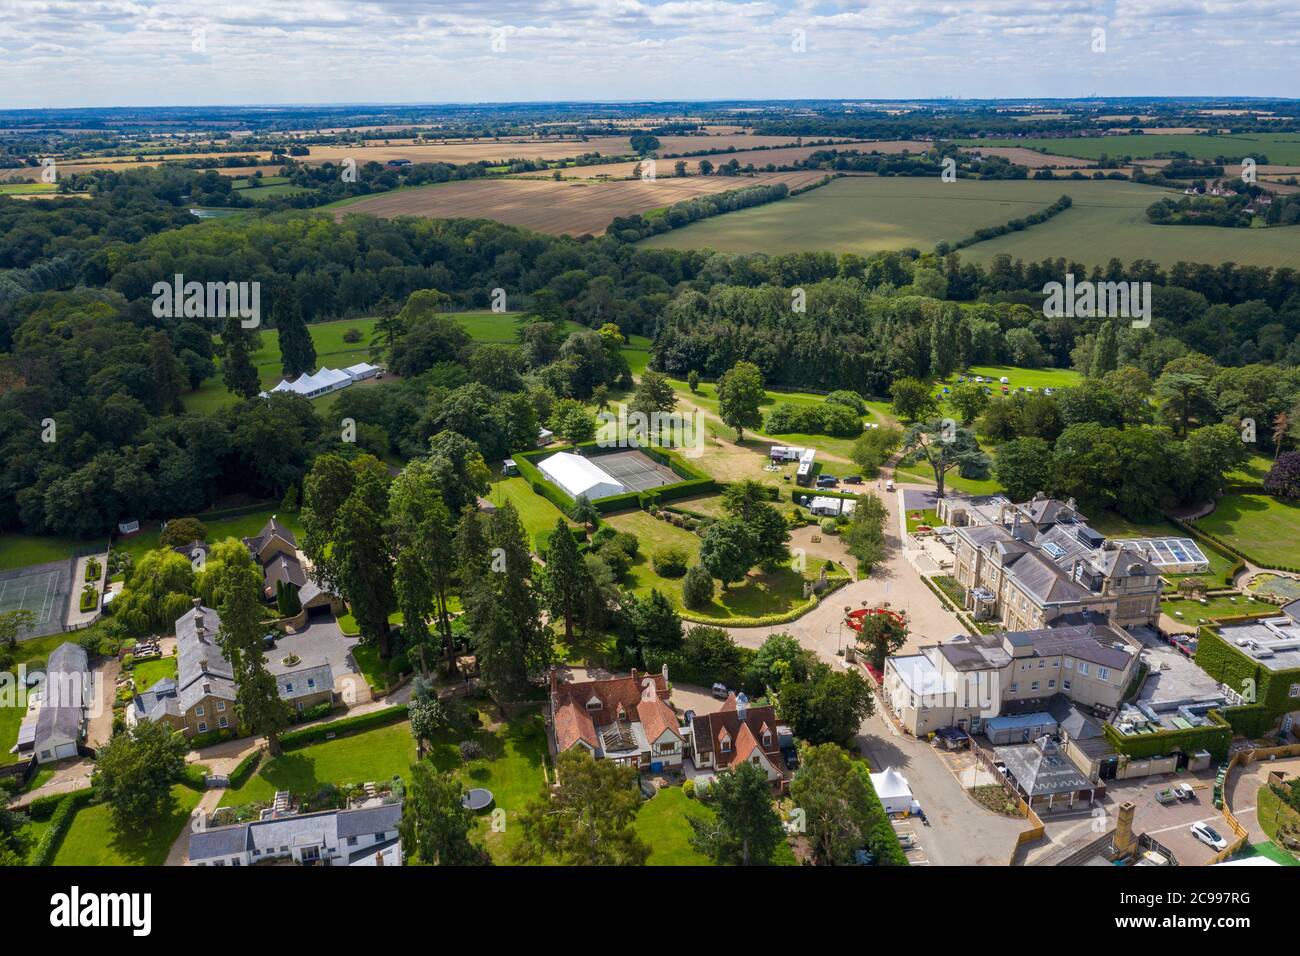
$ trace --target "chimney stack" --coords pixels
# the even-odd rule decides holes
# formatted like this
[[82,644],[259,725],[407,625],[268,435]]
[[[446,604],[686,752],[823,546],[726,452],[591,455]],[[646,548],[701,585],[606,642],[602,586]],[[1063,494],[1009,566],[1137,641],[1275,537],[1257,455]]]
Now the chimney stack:
[[1113,844],[1118,858],[1129,858],[1137,851],[1137,840],[1133,830],[1133,823],[1135,811],[1135,804],[1129,800],[1120,805]]

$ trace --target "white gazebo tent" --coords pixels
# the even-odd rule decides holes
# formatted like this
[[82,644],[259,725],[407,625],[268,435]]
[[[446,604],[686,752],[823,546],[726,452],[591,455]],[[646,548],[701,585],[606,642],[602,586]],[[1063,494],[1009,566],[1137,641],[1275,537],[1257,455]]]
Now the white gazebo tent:
[[871,783],[887,814],[906,813],[911,812],[915,801],[906,778],[892,768],[886,768],[883,772],[870,774]]

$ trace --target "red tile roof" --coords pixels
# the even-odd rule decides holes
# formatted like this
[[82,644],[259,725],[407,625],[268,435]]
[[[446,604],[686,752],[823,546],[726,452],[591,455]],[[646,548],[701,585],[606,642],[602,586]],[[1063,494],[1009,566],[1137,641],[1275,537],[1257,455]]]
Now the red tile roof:
[[[553,726],[559,752],[567,751],[581,739],[596,749],[598,745],[595,726],[614,722],[622,712],[628,719],[641,722],[646,730],[647,738],[652,741],[661,734],[664,726],[677,728],[677,719],[671,708],[664,701],[670,694],[664,674],[647,675],[633,670],[629,677],[570,683],[560,683],[556,674],[552,673],[551,694]],[[653,702],[642,698],[648,689],[641,685],[648,680],[652,682]],[[588,708],[588,703],[599,703],[598,707]],[[651,726],[659,728],[652,733]]]
[[[784,776],[786,772],[785,762],[780,752],[777,736],[774,732],[770,733],[768,747],[762,744],[764,729],[771,730],[777,723],[773,706],[747,706],[745,718],[742,722],[733,699],[729,697],[722,710],[709,714],[696,716],[694,722],[694,749],[699,755],[712,754],[716,768],[722,769],[751,757],[755,750],[761,751],[771,764]],[[733,740],[732,749],[723,753],[720,742],[725,735]]]

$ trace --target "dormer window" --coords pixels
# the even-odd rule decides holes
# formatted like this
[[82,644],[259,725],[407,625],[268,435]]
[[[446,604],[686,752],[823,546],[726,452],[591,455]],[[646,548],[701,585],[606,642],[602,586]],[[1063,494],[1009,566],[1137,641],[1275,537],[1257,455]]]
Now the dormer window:
[[599,698],[594,696],[588,700],[585,706],[587,711],[591,712],[602,709],[602,704]]
[[730,736],[724,732],[719,738],[720,750],[724,753],[729,753],[732,748],[732,742]]
[[765,730],[762,735],[762,743],[764,748],[770,748],[771,744],[771,732]]

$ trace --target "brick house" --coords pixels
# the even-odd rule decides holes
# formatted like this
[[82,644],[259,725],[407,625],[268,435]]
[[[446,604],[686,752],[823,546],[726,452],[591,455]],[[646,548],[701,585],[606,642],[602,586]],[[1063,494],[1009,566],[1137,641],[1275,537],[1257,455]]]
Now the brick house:
[[731,693],[718,712],[695,716],[693,723],[693,761],[697,769],[724,771],[745,762],[750,762],[764,770],[770,782],[782,787],[788,779],[789,772],[779,744],[775,711],[771,705],[751,707],[746,696]]
[[628,677],[570,683],[560,683],[557,669],[552,669],[550,679],[548,734],[552,756],[580,747],[597,759],[608,759],[648,771],[680,766],[689,748],[690,729],[682,726],[675,712],[668,702],[671,693],[666,666],[661,674],[640,674],[634,668]]

